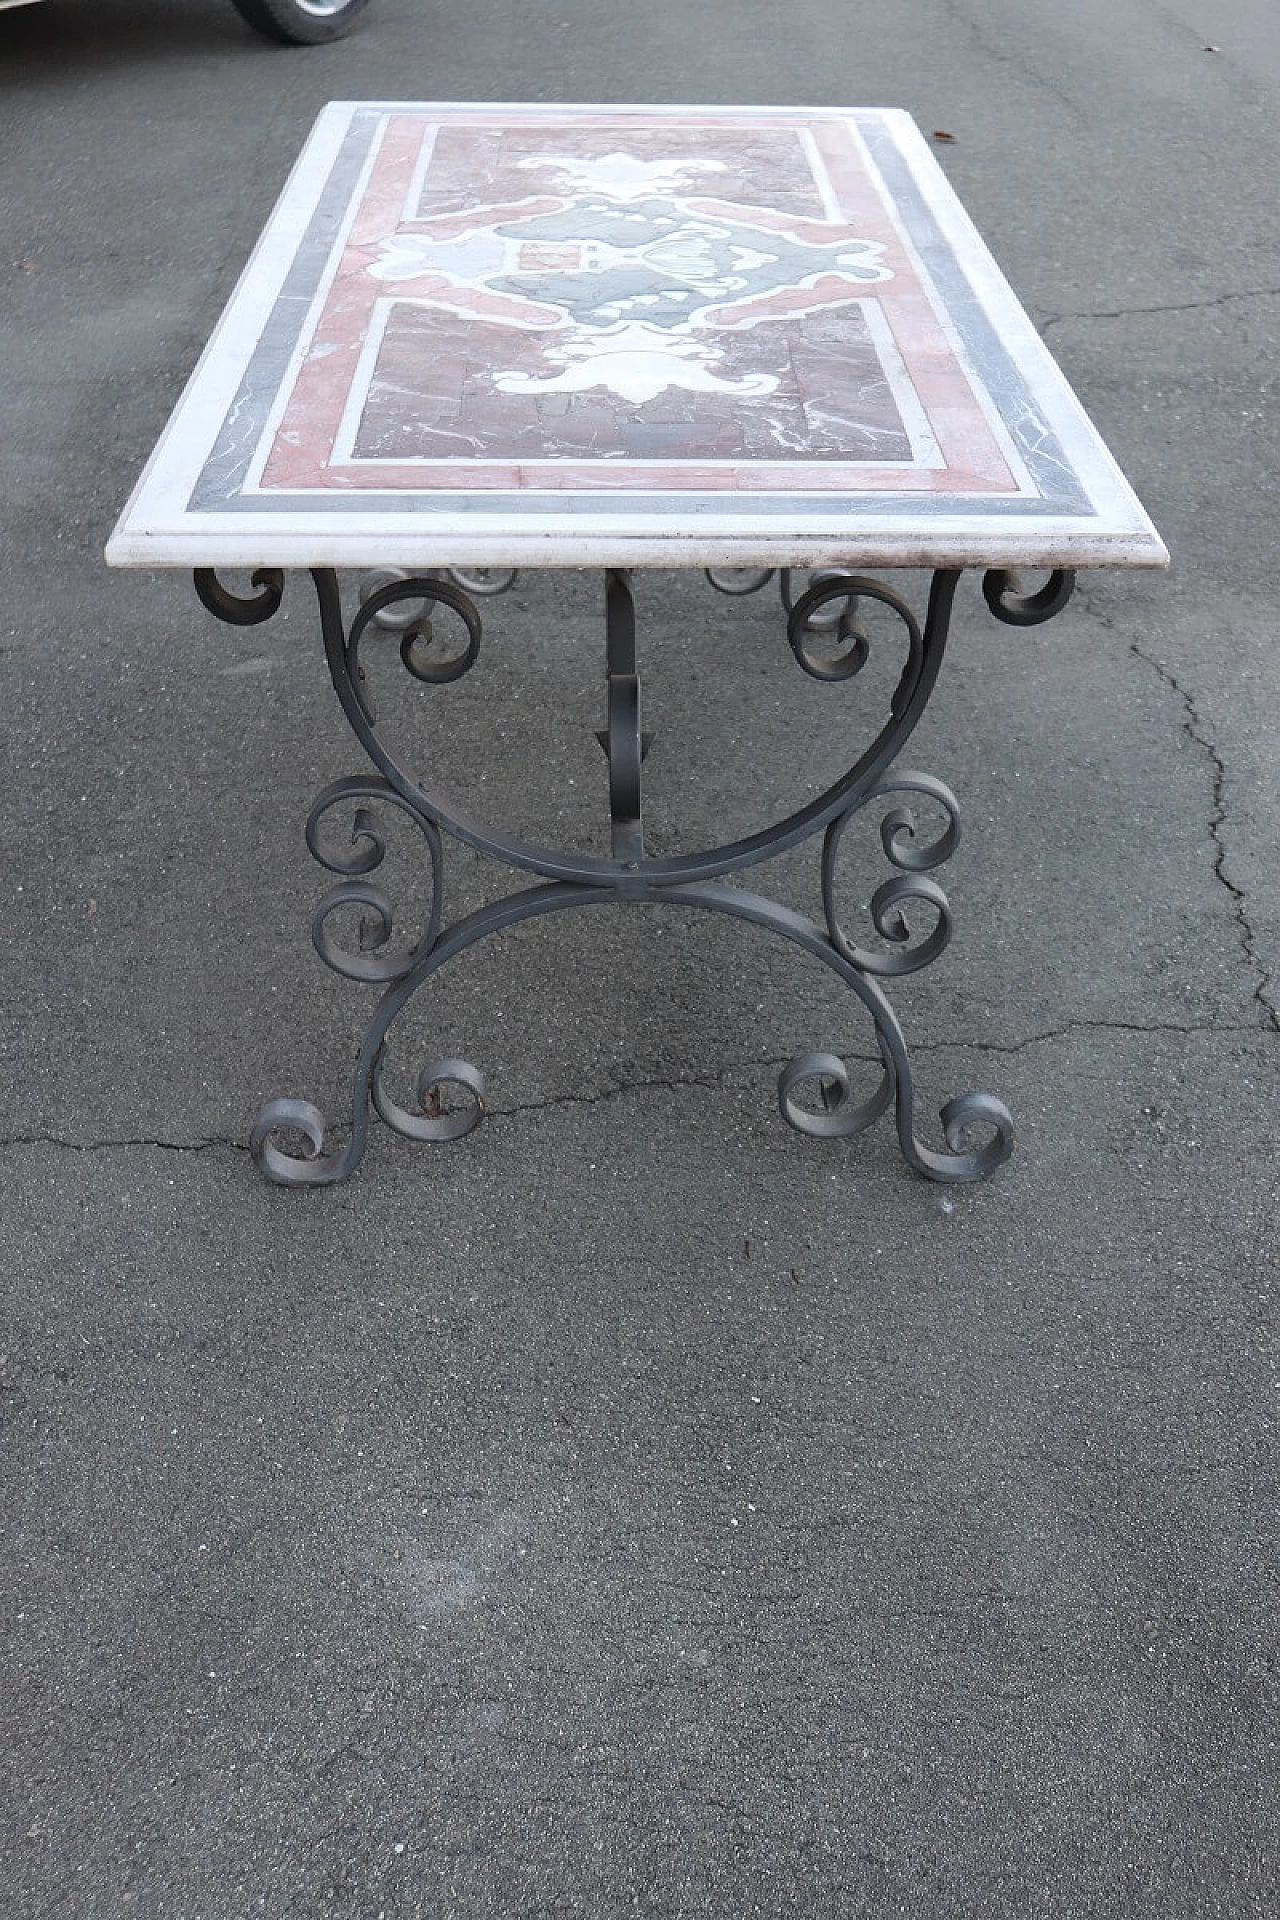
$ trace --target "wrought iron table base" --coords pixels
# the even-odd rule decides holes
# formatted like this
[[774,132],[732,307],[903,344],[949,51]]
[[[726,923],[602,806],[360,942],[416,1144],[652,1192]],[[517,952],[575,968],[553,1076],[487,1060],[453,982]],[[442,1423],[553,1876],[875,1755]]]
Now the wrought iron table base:
[[[983,1180],[1010,1156],[1015,1135],[1004,1103],[985,1093],[965,1093],[940,1112],[946,1152],[924,1146],[915,1134],[913,1076],[903,1031],[881,983],[932,964],[950,941],[951,908],[931,873],[950,859],[960,836],[957,802],[940,780],[893,765],[925,709],[941,667],[960,570],[934,573],[923,628],[899,593],[877,580],[845,571],[822,572],[797,600],[782,575],[790,647],[803,670],[822,681],[851,679],[866,664],[871,643],[858,618],[863,602],[879,603],[901,623],[907,654],[887,715],[872,743],[840,780],[781,822],[729,845],[656,860],[644,852],[643,764],[650,740],[641,730],[632,585],[625,569],[606,572],[607,727],[600,737],[608,759],[611,849],[607,857],[543,849],[476,823],[431,794],[392,754],[379,735],[360,660],[360,643],[374,623],[402,628],[401,659],[415,679],[435,684],[459,678],[478,658],[482,626],[463,575],[393,578],[365,595],[348,629],[334,572],[313,569],[326,656],[342,711],[378,772],[337,781],[318,796],[307,822],[307,844],[318,862],[341,877],[315,909],[312,940],[325,964],[346,978],[385,986],[362,1042],[354,1074],[350,1138],[341,1149],[326,1150],[324,1117],[311,1103],[293,1098],[271,1100],[259,1114],[250,1142],[254,1159],[268,1178],[283,1185],[320,1185],[346,1179],[366,1152],[370,1106],[392,1130],[412,1140],[441,1142],[470,1133],[486,1111],[484,1077],[465,1060],[437,1058],[418,1075],[416,1113],[397,1103],[385,1080],[389,1036],[398,1016],[427,980],[475,943],[527,919],[596,903],[671,904],[726,914],[772,931],[821,961],[851,988],[872,1018],[881,1062],[879,1085],[855,1102],[843,1060],[827,1051],[801,1054],[781,1073],[778,1097],[782,1114],[798,1131],[826,1137],[859,1134],[893,1105],[902,1154],[916,1171],[942,1183]],[[923,797],[947,817],[938,836],[922,844],[909,806],[896,806],[881,820],[881,846],[895,872],[870,898],[870,915],[887,951],[852,945],[835,910],[835,871],[841,839],[850,821],[875,799]],[[425,932],[408,953],[389,952],[396,919],[390,899],[370,878],[386,856],[376,805],[399,808],[424,835],[431,865],[431,907]],[[542,880],[444,926],[442,831],[475,848]],[[821,875],[824,925],[723,879],[820,833],[824,834]],[[1070,572],[1054,572],[1038,592],[1023,596],[1015,575],[990,570],[982,586],[991,612],[1008,624],[1037,625],[1064,606],[1074,583]],[[271,618],[282,602],[283,574],[270,569],[253,575],[253,596],[234,595],[207,569],[194,576],[201,601],[221,619],[244,626]],[[320,826],[332,808],[355,804],[349,852],[322,846]],[[462,624],[462,649],[441,659],[429,616],[443,606]],[[331,918],[341,909],[359,908],[367,925],[354,951],[332,936]],[[925,902],[936,917],[930,934],[914,944],[902,909]],[[721,592],[754,591],[772,576],[760,571],[744,578],[708,575]],[[310,1151],[287,1152],[279,1135],[300,1135]],[[445,1087],[464,1094],[462,1107],[441,1108]]]

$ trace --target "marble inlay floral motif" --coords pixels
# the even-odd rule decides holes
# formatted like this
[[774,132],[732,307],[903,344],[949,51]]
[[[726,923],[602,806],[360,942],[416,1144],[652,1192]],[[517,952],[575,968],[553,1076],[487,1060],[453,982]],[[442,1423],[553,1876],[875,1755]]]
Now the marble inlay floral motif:
[[506,309],[499,323],[540,330],[554,326],[560,337],[547,351],[551,371],[543,378],[496,368],[497,391],[518,394],[582,392],[597,386],[633,403],[648,402],[671,388],[748,397],[773,393],[779,381],[767,372],[726,379],[716,371],[724,357],[714,337],[718,328],[759,324],[800,309],[800,302],[779,310],[776,296],[802,294],[805,311],[857,300],[866,284],[892,278],[878,243],[840,235],[819,245],[770,224],[752,225],[750,209],[735,217],[710,218],[682,200],[636,193],[657,174],[680,174],[680,165],[648,164],[617,152],[597,166],[567,158],[522,163],[593,181],[594,189],[552,213],[498,221],[479,208],[467,233],[402,232],[388,237],[369,271],[377,280],[412,283],[445,277],[458,297],[465,288],[497,290],[527,304]]
[[698,133],[673,118],[625,122],[565,108],[565,126],[488,126],[462,109],[446,120],[390,112],[330,285],[260,476],[262,489],[320,486],[432,487],[465,460],[470,486],[581,485],[588,467],[606,485],[651,483],[696,488],[743,466],[790,486],[801,464],[819,488],[950,490],[1018,492],[1019,484],[969,372],[958,359],[905,239],[853,129],[839,119],[766,126],[728,121]]

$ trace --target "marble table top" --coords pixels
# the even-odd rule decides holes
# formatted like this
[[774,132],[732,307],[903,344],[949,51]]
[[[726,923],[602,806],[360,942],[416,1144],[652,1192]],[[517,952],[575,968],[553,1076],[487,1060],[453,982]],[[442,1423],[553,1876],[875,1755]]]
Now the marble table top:
[[1153,527],[986,249],[913,121],[898,110],[336,103],[323,110],[246,270],[106,550],[112,565],[240,566],[811,565],[1162,566],[1168,557]]

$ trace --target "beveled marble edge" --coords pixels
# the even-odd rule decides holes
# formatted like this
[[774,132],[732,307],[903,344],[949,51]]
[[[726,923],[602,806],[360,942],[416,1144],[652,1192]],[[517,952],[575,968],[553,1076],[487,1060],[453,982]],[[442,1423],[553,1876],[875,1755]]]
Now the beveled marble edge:
[[[899,108],[615,106],[586,103],[463,103],[336,101],[323,107],[219,319],[105,548],[109,566],[404,566],[763,565],[1164,567],[1170,557],[1155,528],[1022,307],[909,113]],[[717,526],[716,505],[738,493],[690,495],[660,528],[637,528],[635,517],[595,510],[589,532],[569,514],[523,514],[519,532],[504,519],[498,494],[491,509],[452,513],[439,497],[412,513],[392,513],[362,501],[342,527],[295,508],[251,517],[189,513],[185,507],[238,391],[247,361],[276,302],[354,113],[438,109],[443,112],[552,117],[566,111],[679,120],[741,116],[787,123],[805,114],[878,122],[889,130],[937,222],[1065,449],[1094,507],[1098,519],[1031,515],[1007,524],[938,512],[926,528],[909,513],[886,512],[841,538],[830,526],[816,533],[734,513]],[[620,508],[624,494],[561,496]]]
[[1039,524],[1033,534],[983,525],[968,531],[944,526],[925,533],[918,524],[878,530],[864,538],[789,534],[775,526],[717,531],[696,524],[662,535],[636,533],[634,520],[587,533],[567,531],[561,522],[484,534],[473,521],[395,529],[383,522],[367,528],[282,529],[277,522],[263,520],[258,540],[244,527],[202,530],[198,547],[188,532],[131,530],[114,535],[106,552],[112,567],[321,568],[366,569],[384,565],[420,572],[449,566],[559,568],[621,566],[653,568],[815,567],[828,566],[904,568],[1156,568],[1169,564],[1163,547],[1127,534],[1085,534],[1076,523]]
[[909,517],[894,525],[810,533],[782,528],[775,522],[714,527],[708,516],[694,514],[662,531],[638,531],[636,519],[593,520],[590,531],[555,520],[524,519],[518,532],[499,518],[488,530],[473,516],[435,515],[394,518],[370,514],[365,525],[308,523],[306,517],[262,516],[251,522],[204,518],[197,529],[133,523],[119,527],[106,545],[105,559],[110,567],[374,567],[382,564],[405,568],[632,565],[649,567],[826,566],[1054,568],[1165,568],[1170,558],[1162,542],[1142,529],[1100,531],[1076,520],[1046,519],[1019,525],[939,519],[927,527]]

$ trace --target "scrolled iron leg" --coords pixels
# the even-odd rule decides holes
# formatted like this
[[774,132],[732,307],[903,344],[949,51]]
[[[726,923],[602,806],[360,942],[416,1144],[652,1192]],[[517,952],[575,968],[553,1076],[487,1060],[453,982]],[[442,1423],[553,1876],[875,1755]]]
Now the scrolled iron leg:
[[[670,901],[740,919],[779,935],[824,964],[851,988],[872,1018],[882,1065],[880,1083],[866,1100],[853,1102],[849,1074],[840,1057],[827,1051],[801,1054],[779,1076],[779,1109],[789,1124],[807,1135],[826,1138],[860,1134],[893,1104],[900,1149],[912,1169],[936,1182],[963,1183],[985,1179],[1010,1157],[1014,1144],[1014,1124],[1006,1106],[990,1094],[971,1092],[959,1095],[943,1107],[940,1118],[948,1151],[940,1152],[917,1139],[914,1129],[915,1096],[912,1066],[900,1022],[877,979],[838,946],[824,927],[778,903],[737,887],[702,883],[675,887],[667,894]],[[803,1105],[795,1096],[805,1082],[818,1087],[822,1110]],[[990,1130],[990,1138],[977,1148],[966,1145],[966,1134],[978,1126]]]
[[[805,1052],[783,1069],[777,1095],[782,1116],[800,1132],[826,1139],[858,1135],[891,1108],[906,1163],[928,1179],[950,1183],[983,1180],[1009,1157],[1014,1124],[1004,1104],[987,1093],[962,1093],[941,1108],[942,1150],[916,1136],[914,1079],[905,1037],[882,983],[932,964],[950,942],[953,915],[935,874],[959,844],[959,809],[952,793],[935,777],[894,766],[931,696],[941,664],[959,571],[935,572],[923,626],[895,588],[851,571],[821,569],[797,598],[787,572],[780,577],[789,645],[801,670],[821,682],[857,682],[887,628],[905,647],[904,662],[875,737],[845,775],[783,820],[732,844],[656,859],[645,850],[641,774],[649,737],[641,732],[632,583],[623,569],[607,575],[608,727],[601,737],[609,762],[611,849],[609,856],[533,847],[460,814],[395,758],[380,736],[359,650],[371,627],[400,634],[399,660],[415,682],[438,688],[468,673],[479,655],[482,631],[470,594],[504,590],[507,576],[395,575],[370,580],[348,627],[333,571],[314,569],[322,631],[333,687],[353,732],[378,771],[326,787],[307,821],[307,843],[315,858],[338,878],[316,907],[311,931],[318,954],[336,973],[383,989],[361,1042],[352,1082],[350,1135],[342,1146],[326,1145],[326,1120],[306,1099],[274,1099],[258,1115],[250,1145],[265,1177],[284,1186],[328,1185],[352,1174],[364,1156],[372,1113],[401,1136],[426,1143],[460,1139],[477,1127],[487,1108],[484,1078],[469,1062],[450,1057],[433,1060],[416,1076],[416,1111],[391,1092],[391,1032],[402,1010],[444,964],[487,936],[542,914],[591,904],[682,905],[743,919],[793,943],[828,967],[852,990],[872,1020],[880,1074],[870,1093],[855,1097],[849,1069],[835,1052]],[[881,947],[855,945],[837,912],[837,865],[843,838],[855,817],[879,800],[896,800],[880,821],[880,843],[893,872],[870,896],[870,917]],[[430,909],[419,937],[398,943],[394,904],[373,877],[387,853],[378,809],[398,809],[417,829],[431,862]],[[543,881],[488,905],[448,927],[443,926],[442,831]],[[823,925],[724,879],[779,854],[821,833]],[[1021,626],[1049,618],[1070,594],[1071,576],[1058,573],[1031,594],[1010,574],[989,573],[983,585],[995,616]],[[220,618],[242,626],[269,619],[281,603],[282,576],[260,569],[248,595],[234,595],[210,572],[196,576],[201,600]],[[757,591],[770,576],[759,569],[710,575],[712,585],[729,594]],[[341,807],[351,808],[349,840],[339,846],[322,826]],[[913,809],[922,801],[944,824],[921,833]],[[359,918],[356,944],[340,939],[344,915]],[[920,911],[930,918],[923,936],[908,924]]]
[[[374,730],[374,712],[360,660],[360,644],[369,627],[381,624],[401,634],[400,658],[411,677],[427,685],[444,685],[470,670],[480,650],[480,622],[468,593],[451,578],[391,574],[368,582],[349,630],[343,619],[337,579],[330,569],[313,570],[329,668],[343,711],[380,772],[335,781],[318,796],[307,819],[306,842],[315,860],[338,877],[312,915],[312,943],[326,966],[349,980],[385,988],[366,1030],[353,1076],[350,1136],[341,1148],[327,1148],[325,1116],[309,1101],[293,1097],[273,1098],[261,1109],[250,1137],[250,1153],[266,1178],[285,1186],[328,1185],[348,1178],[365,1155],[371,1110],[396,1131],[417,1140],[451,1140],[471,1131],[485,1113],[485,1080],[470,1063],[450,1058],[433,1061],[418,1076],[416,1114],[395,1101],[385,1083],[387,1035],[400,1010],[451,951],[440,942],[443,919],[443,842],[431,805],[418,783],[384,752]],[[430,862],[430,902],[426,925],[408,947],[394,945],[399,923],[392,901],[372,877],[388,853],[379,810],[395,810],[415,827]],[[284,581],[279,571],[262,569],[252,575],[252,594],[235,594],[211,571],[196,573],[195,586],[203,604],[225,622],[243,626],[268,621],[281,605]],[[453,651],[440,653],[432,618],[453,618]],[[359,916],[357,944],[345,943],[334,930],[344,913]],[[351,816],[347,842],[333,836],[332,819],[344,808]],[[463,1107],[444,1111],[440,1095],[448,1087],[466,1095]],[[507,581],[471,585],[482,591],[501,591]],[[291,1150],[287,1136],[301,1136],[305,1150]]]
[[[855,678],[864,669],[870,645],[858,609],[880,605],[899,621],[907,642],[907,661],[892,702],[893,720],[883,736],[886,756],[874,778],[854,788],[845,806],[828,820],[823,841],[821,886],[825,927],[789,932],[854,987],[873,1019],[883,1071],[879,1085],[867,1099],[855,1103],[844,1064],[835,1053],[804,1054],[786,1068],[779,1081],[779,1108],[789,1124],[806,1134],[829,1137],[859,1134],[893,1104],[901,1150],[912,1169],[937,1182],[983,1180],[1008,1158],[1014,1146],[1013,1120],[1004,1104],[988,1093],[965,1093],[948,1102],[940,1114],[946,1152],[925,1145],[914,1134],[914,1079],[904,1034],[881,983],[921,970],[938,959],[950,942],[954,920],[946,894],[933,876],[960,844],[960,812],[954,794],[936,777],[892,765],[920,718],[941,667],[958,573],[935,573],[923,629],[897,591],[869,577],[832,569],[820,571],[797,600],[788,575],[781,576],[789,640],[799,666],[813,678],[830,682]],[[944,823],[930,835],[921,833],[911,804],[897,804],[884,813],[879,830],[884,855],[895,872],[870,895],[869,916],[884,948],[854,945],[841,921],[837,900],[837,865],[842,842],[850,825],[873,803],[890,800],[925,802]],[[1042,592],[1023,601],[1007,576],[988,576],[985,594],[994,611],[1023,623],[1047,617],[1061,605],[1071,586],[1056,576]],[[914,910],[930,915],[933,925],[922,937],[915,935],[906,915]],[[795,1097],[805,1083],[818,1087],[821,1104],[817,1111]],[[970,1137],[980,1129],[989,1136],[975,1147]]]
[[[266,1177],[286,1186],[328,1184],[347,1178],[359,1164],[366,1148],[371,1107],[391,1130],[412,1141],[437,1143],[460,1139],[475,1129],[486,1114],[486,1087],[483,1075],[469,1062],[453,1057],[434,1060],[420,1071],[417,1082],[418,1113],[411,1112],[394,1098],[387,1084],[391,1032],[401,1012],[438,971],[475,944],[522,921],[569,908],[608,901],[611,897],[598,887],[552,882],[526,889],[482,907],[437,934],[428,946],[419,946],[412,964],[386,988],[367,1027],[353,1079],[351,1139],[341,1152],[324,1153],[325,1122],[318,1110],[303,1100],[273,1100],[261,1111],[253,1138],[254,1157]],[[314,1150],[304,1155],[287,1154],[271,1136],[283,1129],[304,1133]],[[443,1112],[438,1096],[446,1086],[463,1091],[465,1105]]]
[[[919,971],[935,962],[951,941],[953,919],[947,896],[930,874],[947,862],[960,840],[960,814],[954,794],[932,775],[892,769],[877,782],[868,799],[913,795],[925,798],[946,820],[934,838],[921,837],[912,808],[897,805],[880,822],[880,840],[887,859],[897,872],[874,891],[869,902],[870,919],[889,950],[865,949],[852,944],[840,920],[836,903],[837,859],[843,835],[859,808],[838,817],[827,830],[823,848],[822,891],[827,937],[832,950],[866,985]],[[984,1179],[1009,1158],[1016,1138],[1008,1107],[990,1094],[971,1092],[956,1097],[941,1110],[941,1123],[948,1151],[943,1154],[920,1143],[913,1131],[913,1077],[904,1035],[882,988],[866,999],[873,1016],[887,1079],[880,1110],[894,1098],[900,1146],[910,1166],[935,1181],[964,1182]],[[916,939],[906,917],[907,911],[922,907],[934,917],[932,931]],[[990,1136],[979,1149],[966,1145],[974,1128],[989,1128]],[[832,1132],[843,1130],[834,1126],[801,1130]],[[784,1102],[784,1116],[798,1124]]]
[[[366,1148],[370,1102],[378,1106],[380,1065],[387,1027],[402,1003],[397,990],[405,980],[425,977],[440,934],[443,914],[443,858],[441,837],[434,823],[422,817],[386,780],[373,776],[358,776],[334,782],[316,798],[306,824],[307,846],[318,863],[343,878],[321,898],[312,920],[312,938],[317,954],[331,970],[352,981],[387,987],[361,1049],[353,1081],[351,1135],[343,1149],[325,1151],[326,1124],[320,1111],[308,1101],[292,1098],[271,1099],[259,1113],[250,1141],[250,1151],[263,1174],[278,1185],[326,1185],[346,1179],[359,1164]],[[397,809],[422,835],[431,868],[430,906],[426,926],[406,951],[394,950],[397,916],[389,896],[367,877],[383,864],[388,849],[377,808]],[[347,946],[332,930],[343,909],[360,915],[358,945]],[[338,811],[354,808],[346,845],[325,833]],[[301,1134],[309,1144],[309,1153],[288,1153],[277,1138],[282,1133]],[[437,1073],[436,1084],[461,1075]],[[429,1084],[424,1073],[423,1098]]]

